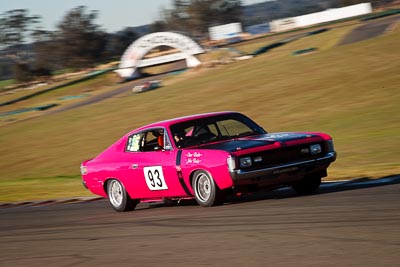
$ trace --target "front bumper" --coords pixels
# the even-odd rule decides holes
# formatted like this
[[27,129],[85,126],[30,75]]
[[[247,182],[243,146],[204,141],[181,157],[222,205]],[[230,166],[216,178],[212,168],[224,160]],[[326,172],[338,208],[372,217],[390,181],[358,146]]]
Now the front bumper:
[[328,167],[330,163],[336,160],[336,152],[329,152],[322,157],[315,159],[303,161],[289,163],[267,168],[255,170],[248,171],[242,170],[235,170],[230,173],[232,178],[235,183],[245,180],[250,180],[258,178],[271,178],[279,176],[285,174],[289,174],[303,176]]

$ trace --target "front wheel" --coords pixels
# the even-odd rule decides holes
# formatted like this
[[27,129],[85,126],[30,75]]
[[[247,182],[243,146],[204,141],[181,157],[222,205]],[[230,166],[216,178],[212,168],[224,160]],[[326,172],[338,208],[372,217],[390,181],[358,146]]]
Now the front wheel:
[[204,207],[209,207],[223,204],[224,198],[224,192],[219,189],[215,183],[211,175],[205,171],[201,170],[194,173],[194,177],[192,182],[192,186],[194,191],[195,198],[198,204]]
[[119,212],[122,212],[134,210],[139,201],[135,199],[131,199],[121,182],[115,179],[111,179],[107,184],[107,193],[109,202],[114,209]]
[[306,195],[314,193],[315,191],[319,189],[321,182],[321,177],[318,175],[313,175],[311,176],[307,176],[302,180],[299,182],[293,185],[292,187],[298,194],[302,195]]

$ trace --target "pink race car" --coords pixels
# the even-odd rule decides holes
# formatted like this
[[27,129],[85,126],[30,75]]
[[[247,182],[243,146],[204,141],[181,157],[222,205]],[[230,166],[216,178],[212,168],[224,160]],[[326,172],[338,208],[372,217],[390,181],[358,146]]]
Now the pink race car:
[[95,194],[108,198],[110,204],[117,211],[133,210],[140,201],[175,200],[194,197],[199,205],[206,207],[222,204],[227,194],[234,194],[263,189],[274,189],[285,186],[290,186],[300,194],[310,194],[318,189],[322,178],[327,176],[327,167],[337,158],[332,139],[329,135],[321,133],[268,133],[253,121],[244,115],[236,112],[217,112],[173,119],[151,124],[130,132],[93,159],[84,161],[81,166],[83,185]]

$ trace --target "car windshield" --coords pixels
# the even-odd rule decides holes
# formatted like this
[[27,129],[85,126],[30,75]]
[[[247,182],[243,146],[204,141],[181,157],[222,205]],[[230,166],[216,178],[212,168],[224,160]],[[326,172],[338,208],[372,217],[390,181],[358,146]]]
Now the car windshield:
[[232,113],[230,114],[218,115],[205,118],[192,120],[172,125],[170,127],[176,146],[181,148],[199,145],[241,137],[266,133],[264,129],[259,126],[249,118],[239,113]]

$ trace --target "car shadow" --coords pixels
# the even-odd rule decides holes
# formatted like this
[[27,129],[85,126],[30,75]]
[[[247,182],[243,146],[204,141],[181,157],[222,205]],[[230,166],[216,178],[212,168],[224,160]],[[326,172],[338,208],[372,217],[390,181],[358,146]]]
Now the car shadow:
[[[400,174],[393,175],[376,178],[362,177],[344,181],[331,181],[323,182],[318,190],[313,194],[308,196],[326,194],[354,190],[358,190],[375,187],[378,187],[396,184],[400,184]],[[232,205],[249,202],[260,201],[271,199],[281,199],[299,197],[304,197],[304,195],[299,195],[291,187],[286,187],[270,191],[262,191],[233,196],[228,196],[223,205]],[[168,202],[168,204],[157,202],[159,203],[141,203],[139,209],[141,210],[168,207],[191,206],[199,206],[194,199],[185,199],[173,204]]]
[[[353,190],[358,190],[375,187],[378,187],[396,184],[400,184],[400,173],[395,175],[386,176],[379,178],[374,178],[364,177],[343,181],[333,181],[323,182],[320,187],[316,192],[310,195],[316,195],[333,193],[346,191]],[[235,204],[245,202],[257,201],[271,199],[280,199],[296,197],[302,197],[305,195],[300,195],[296,193],[293,189],[289,187],[279,189],[272,191],[262,191],[251,194],[247,194],[240,196],[236,196],[228,197],[225,204]]]

